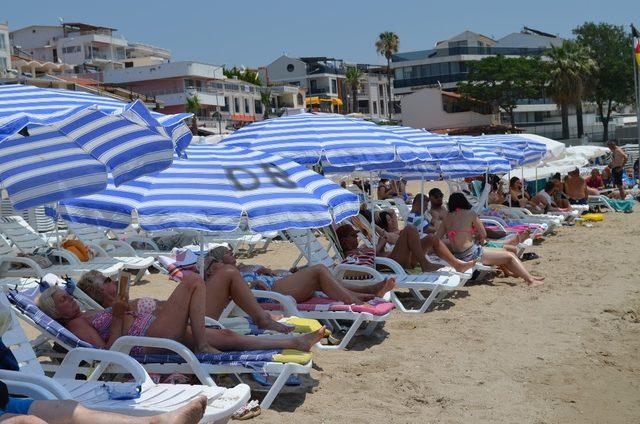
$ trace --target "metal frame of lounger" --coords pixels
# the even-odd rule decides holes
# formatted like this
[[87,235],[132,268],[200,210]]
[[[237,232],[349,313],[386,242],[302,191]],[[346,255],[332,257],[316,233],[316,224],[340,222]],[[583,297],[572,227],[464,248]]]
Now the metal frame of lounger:
[[[256,372],[253,368],[242,366],[219,365],[202,363],[198,360],[191,350],[182,344],[173,340],[149,337],[123,336],[116,340],[109,350],[128,355],[133,347],[138,346],[167,350],[181,357],[184,363],[151,363],[141,364],[147,372],[164,374],[172,373],[194,374],[203,385],[215,385],[209,374],[233,374],[239,382],[243,382],[242,374],[252,374]],[[264,373],[278,375],[260,404],[262,408],[268,409],[282,389],[291,375],[298,374],[309,374],[312,368],[312,360],[305,364],[269,362],[264,365]],[[53,341],[69,351],[74,348],[59,338],[49,333],[38,324],[12,304],[11,308],[17,317],[39,332],[40,336],[31,343],[37,357],[46,356],[55,359],[60,357],[60,353],[46,348],[48,342]],[[120,373],[124,371],[112,363],[108,370],[101,364],[93,372],[101,372]],[[54,372],[59,368],[56,364],[40,364],[45,371]]]
[[[424,273],[416,275],[410,275],[394,261],[388,258],[376,257],[375,264],[389,267],[394,273],[382,273],[372,268],[360,265],[344,264],[338,264],[310,230],[285,230],[284,234],[287,239],[294,243],[301,253],[301,257],[305,257],[310,265],[322,264],[331,269],[338,278],[342,278],[345,272],[351,271],[368,275],[366,280],[347,280],[351,282],[378,282],[390,277],[396,277],[396,288],[407,289],[418,301],[422,302],[418,309],[408,309],[399,297],[392,291],[385,295],[389,300],[393,301],[400,310],[405,313],[424,313],[433,303],[443,299],[447,292],[461,288],[463,283],[459,275],[430,273]],[[430,291],[429,296],[425,298],[422,294],[422,290]],[[336,252],[339,252],[330,239],[330,244]],[[311,245],[316,246],[313,250]]]
[[[75,399],[88,408],[112,412],[119,412],[138,416],[153,415],[174,410],[201,395],[205,395],[209,400],[205,415],[205,420],[221,420],[227,418],[248,401],[251,393],[247,385],[242,384],[230,389],[216,386],[209,376],[207,383],[200,386],[192,385],[154,384],[143,366],[127,355],[116,351],[82,348],[70,349],[54,372],[53,378],[46,377],[44,367],[38,362],[36,354],[19,323],[15,310],[4,294],[0,292],[0,302],[11,311],[11,326],[2,336],[4,344],[11,349],[20,365],[20,372],[0,370],[0,379],[8,385],[10,393],[32,396],[42,399]],[[141,398],[123,401],[105,399],[105,394],[95,390],[105,384],[99,378],[106,372],[111,373],[110,367],[117,368],[118,372],[132,375],[135,382],[142,387]],[[86,380],[77,380],[76,375],[85,371],[80,367],[81,363],[95,364],[100,363],[91,373]],[[109,385],[122,385],[131,383],[110,382]]]

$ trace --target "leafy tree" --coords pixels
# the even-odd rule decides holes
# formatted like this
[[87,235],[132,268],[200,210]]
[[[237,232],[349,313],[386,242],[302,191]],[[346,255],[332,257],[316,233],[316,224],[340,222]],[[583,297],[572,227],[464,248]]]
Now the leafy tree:
[[191,125],[191,131],[193,135],[197,135],[198,129],[197,118],[197,114],[201,107],[199,99],[196,93],[193,97],[187,97],[186,102],[187,100],[186,107],[186,111],[193,114]]
[[579,137],[583,135],[582,114],[581,105],[587,91],[588,82],[597,69],[595,62],[589,55],[589,50],[572,40],[565,40],[560,47],[553,47],[545,55],[550,59],[545,64],[549,77],[548,93],[561,110],[562,128],[563,138],[570,138],[570,132],[568,118],[568,109],[569,105],[575,105]]
[[504,110],[510,117],[511,126],[515,126],[514,111],[519,99],[536,98],[541,97],[544,84],[546,78],[539,58],[527,57],[509,58],[499,55],[472,62],[466,62],[469,70],[468,81],[458,84],[458,89],[464,101],[469,102],[474,99],[490,104],[494,111]]
[[350,88],[351,92],[352,100],[351,108],[353,113],[357,112],[357,95],[358,89],[362,86],[361,80],[363,73],[359,68],[355,67],[348,67],[346,73],[346,79],[347,83]]
[[261,99],[261,102],[263,106],[263,117],[264,119],[268,119],[270,115],[271,105],[271,91],[270,89],[266,89],[260,92]]
[[397,34],[389,31],[379,33],[379,37],[375,44],[376,50],[377,52],[385,57],[387,61],[387,71],[388,93],[388,108],[387,106],[389,120],[391,121],[392,117],[392,108],[391,73],[390,63],[393,55],[398,52],[400,39]]
[[249,69],[243,70],[234,67],[230,69],[223,69],[223,73],[227,78],[231,78],[236,77],[240,80],[256,85],[262,85],[262,83],[257,73],[258,72],[253,71]]
[[578,43],[589,49],[591,57],[597,63],[597,69],[593,75],[587,95],[587,99],[595,103],[601,120],[603,124],[603,141],[608,138],[608,129],[612,112],[618,107],[631,102],[634,93],[633,82],[633,70],[631,64],[631,55],[630,51],[632,44],[631,36],[626,33],[623,27],[605,23],[587,22],[573,30]]

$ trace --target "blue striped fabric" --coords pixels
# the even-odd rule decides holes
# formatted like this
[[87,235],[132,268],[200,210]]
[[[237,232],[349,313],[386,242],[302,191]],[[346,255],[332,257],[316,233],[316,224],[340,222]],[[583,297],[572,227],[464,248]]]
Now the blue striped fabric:
[[428,180],[453,179],[468,177],[486,173],[507,173],[512,169],[509,161],[503,157],[484,148],[479,144],[467,142],[469,137],[453,137],[459,144],[463,158],[459,159],[429,163],[422,165],[409,167],[395,171],[391,170],[383,174],[382,177],[395,179],[402,177],[408,180],[419,180],[423,179]]
[[537,163],[547,154],[547,148],[545,144],[514,134],[497,134],[493,135],[485,135],[471,138],[488,149],[505,157],[515,166],[530,165]]
[[[152,113],[139,101],[128,104],[111,99],[84,93],[70,92],[18,85],[0,86],[0,182],[7,191],[15,209],[22,209],[97,192],[106,188],[107,172],[111,172],[114,182],[118,185],[143,175],[165,169],[173,161],[174,139],[179,148],[187,146],[191,138],[187,126],[181,121],[185,116],[166,116]],[[28,135],[20,132],[27,127]]]
[[399,126],[389,126],[388,129],[394,133],[401,136],[425,149],[433,159],[440,160],[447,160],[460,158],[461,152],[459,145],[455,138],[447,135],[432,133],[425,130],[417,129],[411,127]]
[[207,231],[230,231],[236,229],[243,214],[247,215],[250,227],[255,231],[269,231],[290,228],[315,228],[329,225],[333,220],[340,221],[358,213],[359,205],[357,196],[303,166],[272,154],[221,145],[193,145],[186,150],[188,159],[176,159],[170,168],[152,175],[145,176],[117,187],[111,185],[103,192],[81,198],[61,202],[59,210],[62,218],[66,220],[113,228],[126,228],[131,222],[131,213],[136,210],[140,227],[150,231],[173,228],[192,229]]
[[301,164],[311,164],[324,163],[334,166],[354,166],[365,164],[387,163],[398,160],[402,161],[425,160],[432,159],[426,151],[405,138],[381,126],[362,120],[335,114],[304,113],[296,115],[267,120],[251,124],[231,134],[222,141],[223,145],[249,148],[279,155],[293,160]]

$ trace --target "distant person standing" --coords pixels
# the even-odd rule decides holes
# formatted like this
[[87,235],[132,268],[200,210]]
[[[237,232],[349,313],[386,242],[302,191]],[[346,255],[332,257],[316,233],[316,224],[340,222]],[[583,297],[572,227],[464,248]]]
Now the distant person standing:
[[613,183],[619,190],[620,198],[624,200],[626,195],[624,190],[623,181],[624,166],[629,156],[619,147],[615,141],[610,140],[606,143],[612,153],[612,159],[610,165],[612,173],[612,177]]

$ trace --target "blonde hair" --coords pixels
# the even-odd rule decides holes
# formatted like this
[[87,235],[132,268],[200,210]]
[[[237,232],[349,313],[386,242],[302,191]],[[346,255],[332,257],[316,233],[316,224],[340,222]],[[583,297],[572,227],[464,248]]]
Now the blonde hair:
[[95,270],[91,270],[83,274],[77,283],[77,287],[79,288],[99,304],[102,304],[103,300],[104,300],[102,291],[103,281],[97,277],[102,277],[102,275],[99,271]]
[[225,246],[218,246],[208,251],[206,258],[210,258],[214,260],[216,262],[222,262],[223,258],[227,253],[227,252],[231,250],[227,247]]
[[57,286],[52,286],[41,292],[37,298],[35,303],[45,314],[54,319],[58,320],[62,317],[55,304],[53,297],[53,295],[61,289]]

